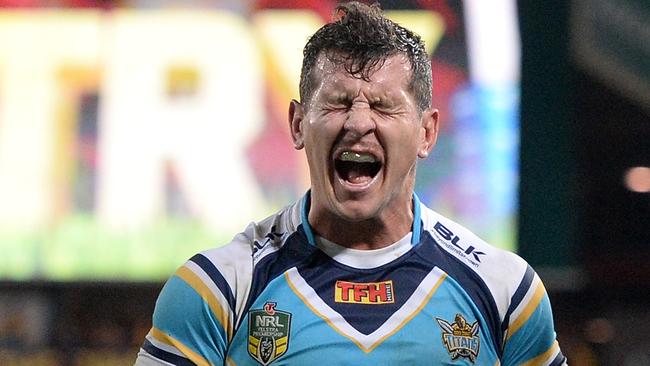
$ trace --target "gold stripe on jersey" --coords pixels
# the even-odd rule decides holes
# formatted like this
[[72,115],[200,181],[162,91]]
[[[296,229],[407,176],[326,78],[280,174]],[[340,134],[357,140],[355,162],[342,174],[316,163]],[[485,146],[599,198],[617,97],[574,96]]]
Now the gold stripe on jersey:
[[198,276],[188,268],[183,266],[174,274],[190,285],[209,306],[216,318],[227,334],[228,342],[232,339],[232,334],[233,330],[229,320],[229,313],[225,310],[223,308],[217,298],[212,292]]
[[285,272],[284,276],[290,288],[312,312],[321,318],[335,331],[342,336],[347,338],[357,345],[361,349],[365,351],[363,352],[368,352],[364,346],[358,341],[352,337],[349,336],[334,325],[328,317],[320,312],[313,306],[309,302],[298,290],[294,284],[289,277],[287,272]]
[[372,351],[375,348],[385,340],[394,334],[402,328],[414,318],[418,314],[419,314],[429,301],[433,295],[448,276],[444,273],[438,280],[415,311],[412,313],[405,319],[394,329],[381,338],[374,344],[369,348],[368,352]]
[[551,357],[555,355],[559,350],[559,345],[557,341],[554,341],[550,348],[542,354],[537,356],[533,358],[521,365],[522,366],[540,366],[545,365],[547,360]]
[[157,340],[161,342],[174,347],[180,351],[189,359],[198,366],[213,366],[203,357],[195,352],[178,340],[172,337],[159,329],[152,327],[150,334]]
[[507,336],[506,340],[510,339],[510,337],[518,331],[526,322],[537,308],[543,297],[545,293],[545,288],[540,280],[534,294],[522,312],[512,323],[509,327]]

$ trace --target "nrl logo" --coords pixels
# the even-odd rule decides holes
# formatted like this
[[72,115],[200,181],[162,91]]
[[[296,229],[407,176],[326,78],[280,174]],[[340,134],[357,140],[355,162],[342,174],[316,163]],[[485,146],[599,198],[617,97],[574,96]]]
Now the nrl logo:
[[479,331],[479,325],[477,321],[470,325],[460,314],[456,314],[454,322],[450,324],[446,321],[437,317],[436,319],[442,330],[442,339],[444,344],[451,356],[452,360],[460,358],[467,358],[474,364],[479,352],[480,344],[480,340],[478,335]]
[[277,302],[266,302],[263,309],[253,310],[249,311],[248,353],[257,361],[261,364],[265,366],[269,364],[284,354],[285,354],[288,348],[289,335],[291,322],[291,313],[277,310],[275,309]]

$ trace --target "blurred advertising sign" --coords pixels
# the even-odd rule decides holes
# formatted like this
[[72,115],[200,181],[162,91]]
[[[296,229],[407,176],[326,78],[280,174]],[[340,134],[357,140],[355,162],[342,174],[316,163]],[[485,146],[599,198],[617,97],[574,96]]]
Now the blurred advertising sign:
[[[260,219],[303,194],[309,184],[305,160],[291,146],[286,124],[287,102],[296,97],[303,47],[307,39],[325,21],[310,11],[286,10],[259,11],[249,18],[220,10],[117,10],[108,12],[77,10],[9,10],[0,12],[0,203],[0,279],[94,280],[162,280],[194,252],[225,243],[250,221]],[[431,10],[391,11],[390,17],[421,34],[432,54],[445,33],[444,18]],[[448,190],[454,187],[453,167],[442,166],[434,173],[424,174],[418,188],[427,204],[450,197],[427,188],[448,179]],[[437,75],[453,95],[465,81],[463,69],[438,61]],[[505,230],[495,230],[501,235],[512,236]]]

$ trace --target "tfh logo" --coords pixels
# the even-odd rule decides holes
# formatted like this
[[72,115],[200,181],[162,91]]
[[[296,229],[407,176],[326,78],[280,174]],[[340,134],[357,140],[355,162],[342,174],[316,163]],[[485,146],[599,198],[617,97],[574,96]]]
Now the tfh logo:
[[392,280],[387,281],[366,283],[359,283],[344,281],[337,281],[335,287],[335,301],[341,303],[375,304],[381,304],[394,303],[394,290]]

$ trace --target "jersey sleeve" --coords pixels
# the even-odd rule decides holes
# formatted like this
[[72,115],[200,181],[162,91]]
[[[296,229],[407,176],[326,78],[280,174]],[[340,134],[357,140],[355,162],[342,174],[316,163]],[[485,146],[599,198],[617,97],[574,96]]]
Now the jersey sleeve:
[[234,319],[234,298],[227,282],[213,263],[204,255],[198,254],[180,268],[176,272],[165,284],[156,303],[151,328],[145,339],[135,364],[139,366],[160,365],[223,365],[227,347],[233,335]]
[[503,322],[504,334],[504,345],[501,366],[531,365],[550,366],[559,366],[566,365],[566,359],[563,355],[556,339],[550,302],[542,281],[529,265],[521,282],[511,299],[510,305]]

